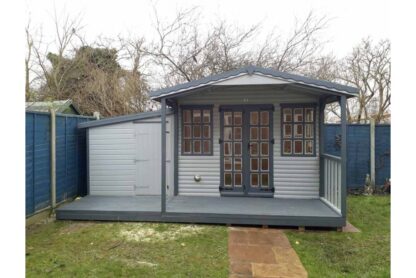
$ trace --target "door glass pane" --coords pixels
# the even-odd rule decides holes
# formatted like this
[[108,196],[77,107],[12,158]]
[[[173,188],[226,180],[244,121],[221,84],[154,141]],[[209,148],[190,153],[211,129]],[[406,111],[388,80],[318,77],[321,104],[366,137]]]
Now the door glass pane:
[[224,141],[228,141],[232,140],[232,128],[230,127],[225,127],[224,130]]
[[206,138],[210,138],[210,125],[204,125],[203,128],[203,137]]
[[234,125],[238,126],[242,125],[242,112],[234,112]]
[[193,123],[200,123],[201,121],[201,110],[193,110]]
[[193,137],[196,138],[201,138],[201,127],[197,125],[194,125],[193,128]]
[[260,119],[261,125],[269,125],[269,112],[267,111],[262,111],[260,114]]
[[261,134],[261,140],[269,140],[269,127],[262,127],[260,128]]
[[232,125],[232,112],[224,112],[224,125]]
[[210,123],[211,121],[211,115],[210,110],[203,110],[203,122],[206,123]]
[[185,125],[184,128],[184,138],[191,138],[191,126],[189,125]]
[[292,122],[292,109],[290,108],[284,108],[283,111],[283,117],[284,122]]
[[269,154],[269,143],[267,142],[262,142],[261,145],[261,155],[264,156],[268,156]]
[[313,141],[311,140],[306,140],[305,143],[305,154],[313,154]]
[[256,172],[255,174],[251,174],[251,186],[254,187],[258,187],[259,184],[258,175]]
[[284,154],[291,154],[292,152],[292,141],[288,140],[284,140],[283,143],[283,150]]
[[224,175],[224,182],[225,186],[231,187],[232,185],[232,174],[230,172],[226,172]]
[[269,162],[268,158],[262,158],[261,161],[261,170],[264,171],[268,171],[269,169],[269,165],[268,161]]
[[297,138],[302,138],[303,136],[303,125],[301,124],[295,124],[294,127],[295,127],[294,132],[294,137]]
[[183,113],[183,119],[184,123],[191,123],[191,111],[189,110],[184,110]]
[[295,108],[294,111],[294,121],[297,122],[302,122],[303,120],[303,109],[301,108]]
[[256,127],[250,127],[250,140],[258,140],[258,128]]
[[193,141],[193,153],[199,153],[197,154],[201,153],[201,141],[197,140],[195,141]]
[[184,153],[190,153],[191,151],[191,140],[184,140],[184,146],[183,144],[184,149]]
[[224,155],[227,156],[231,156],[232,154],[232,143],[230,142],[224,142]]
[[242,185],[242,173],[235,173],[234,176],[234,185],[237,187],[241,187]]
[[234,140],[242,140],[242,128],[240,127],[234,127]]
[[313,138],[313,125],[311,124],[306,124],[305,127],[305,138]]
[[234,145],[234,155],[237,156],[241,156],[242,154],[242,143],[240,142],[235,142]]
[[234,158],[234,170],[237,171],[241,171],[242,169],[242,158]]
[[312,108],[306,108],[305,111],[305,122],[313,122],[314,114],[314,109]]
[[259,168],[258,165],[259,167],[258,163],[258,159],[256,158],[251,158],[250,161],[251,161],[250,166],[251,164],[251,171],[258,171]]
[[210,154],[211,152],[211,141],[207,140],[204,140],[203,143],[203,153],[206,154]]
[[259,113],[256,111],[252,112],[250,112],[250,124],[253,125],[258,125],[259,119]]
[[225,159],[224,157],[224,170],[227,171],[231,171],[232,169],[232,159],[230,157],[226,157]]
[[261,176],[261,186],[264,187],[268,187],[269,185],[269,174],[267,173],[262,173]]
[[250,143],[250,153],[253,157],[254,156],[258,155],[258,143]]
[[302,154],[303,152],[303,141],[299,140],[295,140],[294,143],[294,153],[297,154]]
[[284,124],[284,138],[291,138],[292,136],[292,125],[290,124]]

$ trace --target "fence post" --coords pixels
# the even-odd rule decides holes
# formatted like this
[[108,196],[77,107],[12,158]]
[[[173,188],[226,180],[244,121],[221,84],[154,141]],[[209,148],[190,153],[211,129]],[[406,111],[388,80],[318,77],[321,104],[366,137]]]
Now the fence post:
[[370,119],[370,169],[371,185],[374,189],[375,183],[375,119],[371,118],[373,119]]
[[50,160],[51,182],[50,195],[51,201],[51,207],[52,213],[54,212],[56,205],[56,113],[55,111],[52,107],[50,110],[50,122],[51,124],[50,133],[51,155]]

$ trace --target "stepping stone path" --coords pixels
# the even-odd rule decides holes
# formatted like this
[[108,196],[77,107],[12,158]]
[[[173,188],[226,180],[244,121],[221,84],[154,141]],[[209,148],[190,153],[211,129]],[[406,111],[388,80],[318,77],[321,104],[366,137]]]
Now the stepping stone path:
[[243,228],[229,227],[228,251],[230,263],[229,268],[230,278],[247,277],[308,277],[307,273],[302,264],[298,256],[290,244],[287,238],[281,230],[274,229],[254,228]]

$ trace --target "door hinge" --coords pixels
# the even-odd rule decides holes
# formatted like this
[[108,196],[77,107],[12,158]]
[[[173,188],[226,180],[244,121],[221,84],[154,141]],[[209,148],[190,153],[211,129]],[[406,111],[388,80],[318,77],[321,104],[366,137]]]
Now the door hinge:
[[271,145],[272,144],[275,144],[275,139],[274,138],[270,140]]
[[220,137],[218,140],[219,145],[220,144],[224,143],[223,142],[223,141]]

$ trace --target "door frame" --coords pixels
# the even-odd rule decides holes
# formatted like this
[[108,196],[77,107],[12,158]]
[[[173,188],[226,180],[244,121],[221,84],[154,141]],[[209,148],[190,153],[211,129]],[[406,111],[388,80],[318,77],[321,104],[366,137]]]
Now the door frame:
[[[274,104],[240,104],[238,105],[222,105],[219,107],[220,117],[220,137],[219,141],[220,147],[220,184],[219,188],[221,196],[255,197],[274,197],[274,167],[273,169],[274,152],[273,154],[275,140],[274,137],[273,128]],[[269,111],[269,132],[270,136],[269,147],[269,188],[261,188],[260,183],[258,188],[253,187],[246,185],[249,180],[250,171],[249,169],[250,161],[250,156],[248,152],[249,134],[249,119],[250,121],[249,114],[252,111]],[[240,111],[243,113],[242,136],[242,151],[243,167],[242,172],[243,186],[240,188],[229,188],[224,186],[224,146],[223,142],[224,134],[224,111]]]

